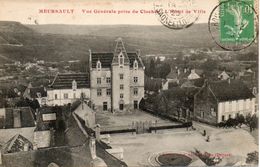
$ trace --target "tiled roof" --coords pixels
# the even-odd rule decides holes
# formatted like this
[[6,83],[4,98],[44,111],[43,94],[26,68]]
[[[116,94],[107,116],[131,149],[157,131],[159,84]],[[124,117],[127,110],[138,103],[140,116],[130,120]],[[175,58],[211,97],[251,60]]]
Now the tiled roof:
[[168,90],[163,91],[163,94],[168,98],[166,99],[173,100],[183,98],[190,97],[188,98],[193,98],[193,97],[198,90],[197,88],[185,88],[176,87],[172,88]]
[[223,81],[218,81],[210,82],[209,85],[210,88],[218,100],[221,101],[237,100],[244,99],[253,98],[255,97],[250,90],[242,81],[238,80],[230,80],[230,84],[228,79]]
[[5,128],[5,129],[14,128],[14,117],[15,113],[21,114],[20,115],[21,127],[33,127],[35,126],[34,117],[32,111],[29,107],[22,107],[18,108],[6,108],[5,111],[5,117],[0,119],[0,124],[0,129]]
[[90,86],[89,79],[89,75],[88,77],[87,73],[58,73],[53,82],[50,86],[50,88],[57,89],[72,89],[72,82],[75,80],[77,84],[77,88],[89,88]]
[[[96,68],[96,64],[98,60],[102,63],[101,64],[102,68],[111,68],[112,60],[113,62],[114,53],[94,53],[96,52],[90,54],[92,55],[91,59],[92,63],[91,62],[92,68]],[[140,67],[143,67],[142,63],[140,59],[137,54],[138,53],[132,52],[128,52],[130,53],[127,53],[130,63],[130,67],[133,67],[133,63],[136,59],[138,63],[139,68]]]
[[5,145],[3,149],[3,152],[6,153],[14,153],[22,151],[25,151],[25,146],[29,148],[28,149],[27,151],[34,149],[33,148],[33,146],[31,142],[27,139],[21,135],[19,134],[16,135],[9,140]]

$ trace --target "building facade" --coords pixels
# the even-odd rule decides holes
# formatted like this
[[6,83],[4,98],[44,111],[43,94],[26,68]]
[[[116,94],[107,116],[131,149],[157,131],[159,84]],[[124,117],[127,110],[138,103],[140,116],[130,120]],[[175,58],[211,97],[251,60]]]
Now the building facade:
[[57,74],[54,80],[47,90],[47,105],[52,106],[58,105],[59,106],[66,105],[82,98],[86,99],[90,99],[90,91],[89,78],[87,74],[85,73],[65,73],[61,74]]
[[221,122],[225,122],[230,118],[236,118],[240,113],[244,116],[250,114],[252,115],[256,113],[255,108],[255,97],[252,93],[242,81],[238,80],[232,80],[228,79],[230,80],[226,80],[210,82],[206,81],[204,85],[199,92],[195,94],[194,99],[194,120],[196,120],[207,123],[215,125]]
[[94,108],[100,111],[123,111],[135,109],[138,109],[139,103],[144,96],[144,70],[145,68],[138,52],[127,52],[124,46],[124,44],[121,38],[117,39],[115,48],[114,52],[108,53],[100,53],[90,52],[89,60],[90,74],[90,93],[91,101],[94,106]]
[[32,84],[30,83],[29,82],[28,86],[24,92],[23,97],[28,99],[31,100],[35,100],[35,98],[38,102],[40,106],[43,106],[47,104],[47,90],[44,86],[36,87],[32,87]]

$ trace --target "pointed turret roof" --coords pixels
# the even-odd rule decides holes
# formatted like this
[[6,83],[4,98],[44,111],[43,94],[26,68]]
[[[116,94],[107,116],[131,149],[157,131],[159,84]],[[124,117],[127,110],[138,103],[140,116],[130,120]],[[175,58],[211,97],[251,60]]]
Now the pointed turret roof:
[[129,63],[129,58],[125,48],[124,43],[121,37],[120,37],[115,40],[116,42],[116,44],[114,52],[113,63],[118,63],[118,56],[121,52],[123,54],[124,58],[124,63]]

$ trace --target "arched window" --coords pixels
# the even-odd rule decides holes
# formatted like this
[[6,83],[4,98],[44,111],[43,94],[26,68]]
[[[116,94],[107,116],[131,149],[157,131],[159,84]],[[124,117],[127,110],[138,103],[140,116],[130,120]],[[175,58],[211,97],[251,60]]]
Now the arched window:
[[137,60],[135,60],[133,65],[135,70],[139,69],[138,68],[138,64]]
[[72,82],[72,89],[75,90],[77,89],[77,83],[74,79]]
[[96,67],[98,69],[96,70],[101,70],[101,63],[98,59]]

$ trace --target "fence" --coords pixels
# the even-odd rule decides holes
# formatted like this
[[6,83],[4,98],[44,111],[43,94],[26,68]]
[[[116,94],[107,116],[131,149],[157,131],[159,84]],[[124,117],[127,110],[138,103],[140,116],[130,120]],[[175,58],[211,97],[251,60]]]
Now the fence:
[[138,121],[140,122],[135,121],[137,122],[132,122],[132,125],[122,126],[121,126],[101,127],[101,134],[106,134],[125,133],[135,133],[137,134],[150,133],[154,130],[172,129],[181,128],[185,128],[190,127],[192,126],[192,122],[180,123],[177,124],[173,122],[163,123],[155,121],[156,122],[148,121]]

